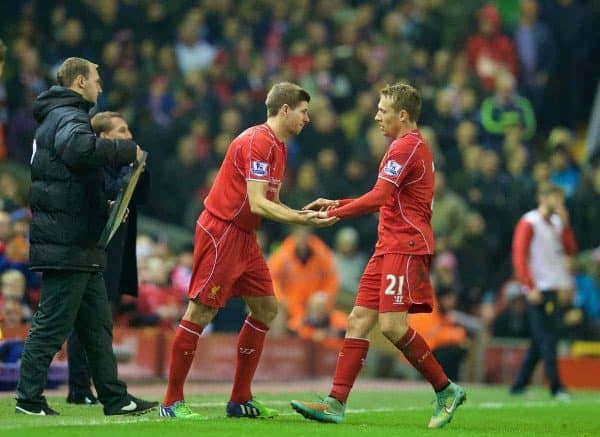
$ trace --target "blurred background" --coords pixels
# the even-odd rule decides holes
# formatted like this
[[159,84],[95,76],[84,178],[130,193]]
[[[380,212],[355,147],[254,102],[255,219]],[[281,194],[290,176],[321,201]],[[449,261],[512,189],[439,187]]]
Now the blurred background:
[[[373,121],[380,88],[403,79],[419,88],[424,102],[419,127],[435,154],[436,180],[433,224],[437,240],[432,273],[438,300],[433,314],[416,316],[410,322],[422,333],[453,379],[495,383],[511,381],[529,335],[524,302],[510,264],[510,245],[514,226],[522,214],[536,206],[536,186],[549,180],[563,188],[580,251],[571,264],[576,286],[564,311],[561,367],[567,386],[595,384],[581,372],[600,372],[600,314],[600,61],[600,2],[592,0],[500,0],[489,2],[470,0],[289,0],[212,0],[196,1],[122,0],[39,1],[9,0],[0,3],[0,35],[7,48],[7,60],[0,83],[0,247],[1,303],[0,384],[9,381],[30,319],[39,302],[40,276],[27,270],[29,211],[27,204],[31,147],[36,125],[30,108],[37,94],[54,84],[57,67],[69,56],[84,57],[100,65],[104,91],[95,111],[120,111],[128,121],[137,143],[149,153],[152,199],[141,207],[137,245],[140,297],[124,297],[115,320],[115,347],[125,379],[163,378],[171,335],[185,308],[191,269],[194,224],[230,141],[247,127],[265,121],[264,99],[271,83],[286,80],[298,83],[311,93],[310,124],[289,145],[288,170],[280,198],[295,209],[317,197],[342,198],[360,195],[374,185],[377,166],[388,144]],[[282,306],[256,377],[266,379],[299,379],[331,374],[362,270],[375,243],[377,216],[367,216],[317,231],[265,222],[259,236]],[[216,318],[204,338],[191,378],[217,380],[230,378],[235,360],[235,335],[246,315],[243,303],[234,299]],[[393,348],[375,334],[365,373],[375,377],[417,378]],[[58,356],[55,366],[60,384],[64,357]]]

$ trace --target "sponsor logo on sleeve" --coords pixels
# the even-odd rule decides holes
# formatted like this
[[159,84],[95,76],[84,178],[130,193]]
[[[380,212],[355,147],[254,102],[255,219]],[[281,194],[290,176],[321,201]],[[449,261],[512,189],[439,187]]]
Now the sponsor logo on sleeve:
[[383,169],[384,174],[394,177],[398,176],[402,168],[402,165],[397,162],[393,160],[388,160],[385,165]]
[[260,161],[252,161],[251,164],[251,172],[254,176],[263,177],[264,177],[268,175],[269,165],[268,163]]

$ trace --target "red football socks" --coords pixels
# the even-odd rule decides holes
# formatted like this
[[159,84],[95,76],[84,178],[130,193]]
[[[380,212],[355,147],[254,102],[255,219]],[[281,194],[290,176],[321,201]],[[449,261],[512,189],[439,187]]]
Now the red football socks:
[[355,338],[345,338],[343,345],[338,357],[330,396],[335,398],[345,404],[354,383],[361,369],[369,348],[369,341],[365,339]]
[[198,340],[203,329],[202,326],[186,320],[181,320],[176,332],[173,342],[170,356],[171,360],[169,374],[167,390],[163,405],[169,406],[176,402],[184,399],[183,392],[184,384],[193,360]]
[[431,383],[435,391],[441,391],[449,384],[449,380],[439,363],[433,355],[429,347],[423,338],[415,331],[409,327],[408,331],[398,342],[396,346],[404,355],[413,366],[421,373],[423,377]]
[[252,399],[251,384],[261,356],[266,335],[269,328],[267,325],[249,316],[248,316],[239,334],[237,347],[238,347],[237,361],[234,379],[233,387],[230,400],[237,403],[243,403]]

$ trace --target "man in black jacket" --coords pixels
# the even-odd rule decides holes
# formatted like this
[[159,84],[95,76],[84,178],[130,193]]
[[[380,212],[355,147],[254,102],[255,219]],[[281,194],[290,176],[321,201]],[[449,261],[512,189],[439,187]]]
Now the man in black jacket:
[[[136,256],[137,218],[137,204],[146,202],[149,195],[149,177],[146,170],[140,177],[129,205],[129,212],[127,220],[121,225],[107,247],[108,258],[104,276],[109,302],[113,315],[118,310],[122,294],[138,296],[138,286]],[[67,341],[69,372],[69,391],[67,399],[68,403],[91,405],[96,404],[96,399],[92,392],[89,369],[84,349],[76,332],[72,332]],[[126,121],[120,113],[107,111],[96,114],[91,120],[92,127],[97,137],[102,139],[119,140],[132,140],[132,135]],[[104,168],[105,188],[109,199],[115,199],[133,169],[130,165],[118,167],[108,166]]]
[[75,329],[85,349],[98,394],[106,415],[139,414],[152,410],[157,403],[140,400],[128,394],[126,385],[118,380],[116,360],[112,350],[112,321],[102,272],[106,264],[106,252],[97,244],[108,217],[108,202],[104,187],[103,167],[107,165],[120,166],[133,162],[141,156],[142,150],[132,140],[112,140],[96,138],[90,124],[88,113],[102,90],[96,64],[80,58],[68,58],[61,66],[57,74],[58,84],[39,95],[34,105],[34,115],[40,125],[36,132],[32,155],[30,204],[33,216],[30,231],[30,268],[43,272],[40,306],[32,321],[32,327],[24,347],[17,390],[16,412],[34,415],[53,415],[58,414],[47,405],[43,392],[50,363],[70,332]]

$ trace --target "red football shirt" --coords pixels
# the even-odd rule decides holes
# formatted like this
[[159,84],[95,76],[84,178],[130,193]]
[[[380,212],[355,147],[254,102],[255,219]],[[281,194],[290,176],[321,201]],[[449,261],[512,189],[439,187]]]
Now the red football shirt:
[[231,221],[240,228],[249,231],[253,231],[259,227],[261,218],[251,212],[247,194],[247,180],[268,181],[267,198],[273,201],[283,178],[287,156],[287,150],[285,144],[277,139],[271,128],[266,123],[250,127],[233,140],[228,149],[215,181],[204,202],[207,211],[219,218],[226,221]]
[[434,182],[434,165],[432,155],[428,146],[424,141],[419,131],[415,129],[392,142],[382,160],[378,177],[394,184],[396,188],[379,210],[378,240],[375,249],[375,255],[387,253],[418,254],[433,254],[434,246],[433,232],[431,222]]

